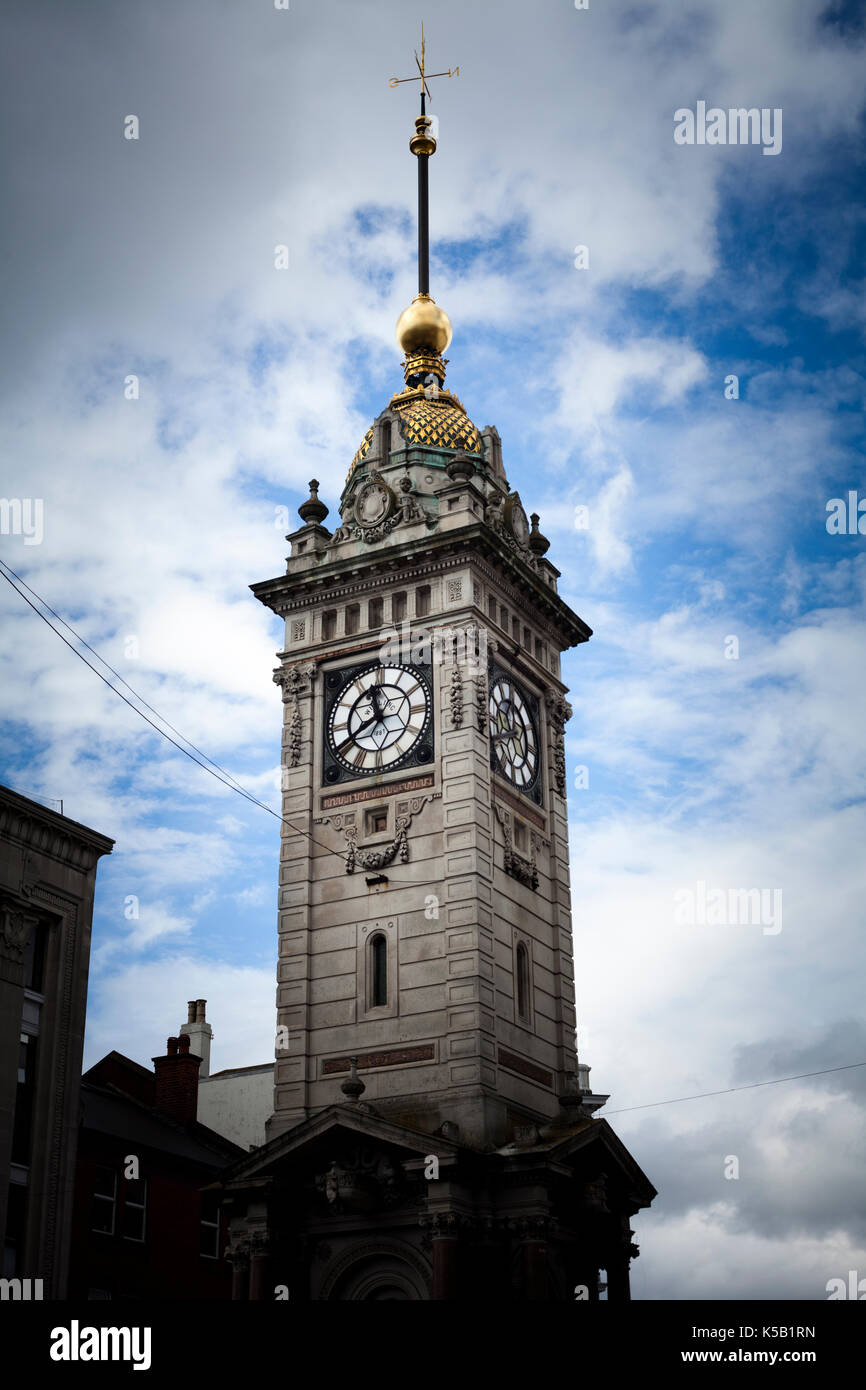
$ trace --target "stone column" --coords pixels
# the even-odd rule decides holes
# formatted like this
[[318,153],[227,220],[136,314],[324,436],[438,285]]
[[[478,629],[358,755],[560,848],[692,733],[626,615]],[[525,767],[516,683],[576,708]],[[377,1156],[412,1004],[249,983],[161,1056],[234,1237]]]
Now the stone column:
[[272,1295],[269,1286],[269,1273],[270,1263],[268,1237],[266,1232],[254,1234],[251,1239],[250,1248],[249,1275],[249,1301],[261,1301],[266,1300]]
[[230,1253],[229,1258],[232,1268],[232,1301],[248,1301],[250,1294],[250,1246],[247,1238],[232,1236],[230,1240]]
[[432,1300],[437,1301],[455,1301],[459,1296],[459,1253],[458,1249],[459,1221],[456,1215],[446,1212],[422,1217],[422,1224],[428,1232],[432,1248],[433,1279],[432,1288]]
[[528,1301],[549,1301],[548,1248],[549,1221],[545,1216],[528,1219],[524,1224],[524,1232],[522,1240],[525,1295]]

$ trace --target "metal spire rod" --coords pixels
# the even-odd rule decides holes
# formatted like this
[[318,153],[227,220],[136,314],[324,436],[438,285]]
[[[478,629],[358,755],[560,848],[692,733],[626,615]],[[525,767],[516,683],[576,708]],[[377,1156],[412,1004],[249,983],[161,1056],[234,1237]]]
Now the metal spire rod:
[[410,151],[417,156],[418,164],[418,290],[421,295],[429,296],[429,204],[428,165],[429,157],[436,151],[436,140],[429,132],[432,123],[426,112],[426,98],[430,95],[427,83],[432,77],[459,76],[459,67],[435,74],[427,74],[425,67],[425,42],[422,22],[421,37],[421,54],[414,53],[419,76],[403,79],[391,78],[389,85],[393,87],[409,82],[420,82],[421,115],[415,121],[416,133],[410,140]]

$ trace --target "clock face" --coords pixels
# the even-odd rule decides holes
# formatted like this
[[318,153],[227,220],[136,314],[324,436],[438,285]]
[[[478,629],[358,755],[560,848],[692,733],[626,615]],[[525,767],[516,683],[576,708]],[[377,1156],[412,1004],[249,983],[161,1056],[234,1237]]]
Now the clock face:
[[535,722],[528,698],[511,678],[498,673],[491,686],[489,696],[489,723],[493,766],[515,786],[521,790],[529,792],[535,787],[539,768],[539,745]]
[[336,676],[337,693],[326,716],[327,781],[338,781],[343,775],[359,776],[392,770],[414,754],[413,761],[426,761],[432,754],[424,741],[430,722],[432,704],[428,682],[420,670],[410,666],[377,663],[346,673],[332,673],[329,682]]

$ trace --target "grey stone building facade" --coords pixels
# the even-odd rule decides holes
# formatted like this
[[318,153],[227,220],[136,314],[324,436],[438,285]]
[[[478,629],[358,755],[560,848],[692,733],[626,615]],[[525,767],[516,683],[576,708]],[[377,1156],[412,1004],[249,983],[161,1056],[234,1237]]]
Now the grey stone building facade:
[[66,1292],[74,1184],[79,1102],[94,890],[98,860],[112,850],[114,841],[5,787],[0,787],[0,1238],[4,1278],[41,1280],[43,1298],[63,1298]]

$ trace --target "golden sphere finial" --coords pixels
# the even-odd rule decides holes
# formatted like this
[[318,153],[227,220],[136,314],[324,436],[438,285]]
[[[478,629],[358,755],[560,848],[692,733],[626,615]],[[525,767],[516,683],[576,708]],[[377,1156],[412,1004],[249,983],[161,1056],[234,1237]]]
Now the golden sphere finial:
[[395,333],[397,342],[406,354],[410,355],[425,349],[439,355],[448,349],[452,339],[452,327],[448,314],[428,295],[420,292],[398,318]]

